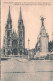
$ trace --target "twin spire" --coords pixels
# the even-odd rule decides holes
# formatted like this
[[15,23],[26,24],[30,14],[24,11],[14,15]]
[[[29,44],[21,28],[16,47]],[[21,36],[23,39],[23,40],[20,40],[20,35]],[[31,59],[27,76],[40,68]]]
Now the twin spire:
[[[10,5],[9,7],[9,11],[8,16],[8,20],[11,20],[11,16],[10,9]],[[22,15],[21,8],[20,6],[20,11],[19,20],[22,20]]]
[[[40,26],[44,28],[44,19],[46,18],[42,17],[41,18],[41,25],[43,26]],[[21,7],[20,8],[19,20],[22,20],[22,16]],[[11,20],[10,8],[10,5],[9,8],[9,12],[8,17],[8,21]]]
[[[20,6],[20,11],[19,20],[22,20],[22,15],[21,8]],[[41,18],[41,23],[43,27],[44,25],[44,19],[46,18],[42,17]],[[10,5],[9,8],[8,20],[11,19],[10,9]]]

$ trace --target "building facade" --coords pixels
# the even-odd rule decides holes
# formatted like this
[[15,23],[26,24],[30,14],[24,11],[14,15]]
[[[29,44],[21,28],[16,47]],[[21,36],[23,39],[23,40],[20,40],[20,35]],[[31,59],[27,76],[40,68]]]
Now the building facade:
[[45,18],[41,17],[41,28],[40,33],[38,37],[36,47],[35,46],[36,51],[41,53],[44,54],[42,53],[46,54],[48,52],[48,48],[49,36],[47,32],[46,34],[46,30],[44,24],[44,19]]
[[20,54],[20,55],[24,54],[25,46],[25,28],[23,22],[21,8],[20,9],[20,14],[18,22],[18,32],[16,33],[17,32],[13,30],[12,32],[12,22],[10,10],[10,6],[9,9],[9,11],[8,16],[7,23],[5,27],[5,34],[3,44],[3,49],[4,55],[12,55],[10,54],[15,55]]

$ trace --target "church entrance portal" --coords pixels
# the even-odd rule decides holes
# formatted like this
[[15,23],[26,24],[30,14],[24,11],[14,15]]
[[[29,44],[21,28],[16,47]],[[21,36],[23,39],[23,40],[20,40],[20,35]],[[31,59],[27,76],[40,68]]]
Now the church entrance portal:
[[12,47],[18,47],[18,41],[17,40],[13,40],[12,43]]
[[12,52],[8,51],[8,55],[12,54],[10,53]]
[[20,55],[22,55],[22,51],[20,51]]
[[13,55],[17,55],[18,54],[18,50],[16,48],[14,49],[13,49],[12,53]]

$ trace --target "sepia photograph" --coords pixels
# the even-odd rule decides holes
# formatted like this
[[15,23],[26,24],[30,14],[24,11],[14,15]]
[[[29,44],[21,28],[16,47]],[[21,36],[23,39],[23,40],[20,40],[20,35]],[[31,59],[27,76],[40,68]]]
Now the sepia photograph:
[[0,23],[1,25],[1,38],[0,36],[1,40],[1,71],[0,73],[1,77],[1,81],[53,81],[53,1],[51,0],[29,0],[31,1],[25,0],[1,0],[0,9],[1,15],[1,19],[0,17],[1,21]]

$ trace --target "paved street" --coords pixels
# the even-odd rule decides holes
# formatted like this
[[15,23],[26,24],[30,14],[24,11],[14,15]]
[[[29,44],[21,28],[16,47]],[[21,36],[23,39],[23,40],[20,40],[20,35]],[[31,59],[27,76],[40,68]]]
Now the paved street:
[[9,59],[1,62],[1,81],[53,81],[53,61],[49,61],[45,60],[47,61],[41,60],[42,61],[37,60],[39,61],[35,60],[30,61],[26,60],[22,60],[17,57],[18,58],[15,57],[10,59]]

